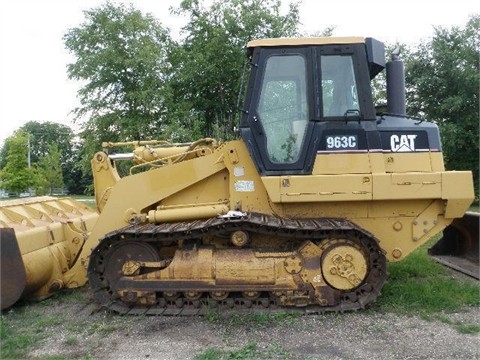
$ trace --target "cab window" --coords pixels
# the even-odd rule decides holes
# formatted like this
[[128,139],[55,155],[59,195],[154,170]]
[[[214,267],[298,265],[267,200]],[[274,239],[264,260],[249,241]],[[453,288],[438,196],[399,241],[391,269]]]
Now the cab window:
[[269,57],[266,63],[257,112],[264,131],[268,158],[273,163],[294,163],[298,161],[305,135],[308,108],[307,99],[306,66],[304,57],[300,55],[280,55]]
[[323,103],[323,117],[344,117],[350,115],[360,115],[360,110],[358,98],[356,82],[354,76],[352,56],[348,55],[321,55],[321,62],[322,97]]

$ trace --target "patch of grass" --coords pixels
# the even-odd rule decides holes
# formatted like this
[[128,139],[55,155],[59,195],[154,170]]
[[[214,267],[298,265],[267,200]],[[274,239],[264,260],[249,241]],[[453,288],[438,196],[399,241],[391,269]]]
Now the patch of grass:
[[271,345],[266,348],[264,352],[262,352],[262,357],[263,355],[265,359],[277,358],[276,359],[282,358],[283,359],[288,359],[292,357],[292,353],[286,350],[281,344],[277,342],[273,342]]
[[250,342],[238,350],[222,350],[215,348],[209,348],[202,353],[195,356],[194,360],[228,360],[233,359],[237,360],[248,359],[269,359],[273,358],[282,359],[288,359],[292,357],[292,354],[285,350],[281,345],[274,343],[266,348],[261,350],[255,342]]
[[65,343],[68,345],[73,346],[78,345],[79,341],[77,337],[75,336],[70,336],[66,339]]
[[436,319],[443,323],[450,325],[452,325],[454,323],[451,319],[446,316],[442,315],[436,315],[435,318]]
[[416,251],[400,262],[388,264],[389,278],[383,289],[378,301],[380,308],[386,311],[394,311],[406,314],[415,315],[425,314],[427,316],[441,311],[448,312],[458,312],[469,306],[480,306],[480,286],[478,282],[454,279],[446,269],[428,256],[426,248],[432,244],[427,244]]
[[61,293],[41,302],[24,302],[2,313],[0,317],[0,359],[26,359],[32,350],[39,347],[47,339],[53,336],[60,331],[65,331],[66,337],[64,341],[65,346],[71,346],[72,353],[67,355],[59,354],[43,355],[39,358],[44,360],[79,359],[87,360],[94,358],[90,354],[95,352],[95,348],[83,347],[80,350],[76,349],[85,335],[96,334],[100,337],[117,330],[117,326],[111,325],[107,319],[94,322],[82,318],[71,320],[71,313],[65,313],[60,310],[58,314],[47,310],[53,308],[59,308],[59,305],[65,302],[73,302],[78,295],[68,294],[62,297]]
[[455,325],[458,331],[459,332],[463,334],[475,334],[480,333],[480,325],[474,324],[457,324]]
[[50,298],[44,302],[46,306],[55,306],[55,304],[76,304],[85,302],[85,288],[75,288],[71,289],[62,289],[61,291],[57,292]]
[[211,323],[215,323],[219,321],[220,315],[218,311],[213,309],[208,309],[205,315],[205,319],[209,322]]
[[6,320],[2,314],[0,325],[0,335],[1,339],[0,352],[3,358],[7,358],[14,359],[23,358],[27,353],[30,347],[37,343],[38,339],[38,335],[33,338],[28,332],[16,329],[13,328],[8,320]]
[[98,323],[99,322],[90,324],[89,328],[87,332],[90,335],[95,334],[99,334],[108,335],[118,329],[115,325],[104,322]]
[[448,316],[440,315],[435,315],[434,318],[444,323],[449,325],[453,325],[459,333],[466,334],[473,334],[480,333],[480,325],[476,324],[463,323],[459,321],[454,321],[447,317]]
[[0,353],[2,358],[9,359],[16,359],[25,358],[29,351],[33,347],[42,340],[48,337],[53,332],[55,327],[64,321],[64,317],[60,316],[49,316],[43,312],[26,307],[24,308],[10,310],[6,314],[2,314],[0,318],[0,336],[1,340],[0,347]]
[[221,350],[216,348],[209,348],[202,353],[195,356],[194,359],[197,360],[212,360],[235,359],[239,360],[242,359],[249,359],[258,358],[257,349],[257,345],[253,342],[249,342],[248,344],[241,348],[237,350],[233,350],[229,351],[225,350]]
[[78,334],[86,330],[87,329],[89,329],[89,325],[87,321],[83,320],[79,320],[79,321],[70,322],[66,322],[64,325],[66,330],[69,332]]
[[222,357],[225,353],[225,352],[219,349],[215,348],[208,348],[203,352],[199,354],[194,357],[195,360],[217,360],[222,359]]

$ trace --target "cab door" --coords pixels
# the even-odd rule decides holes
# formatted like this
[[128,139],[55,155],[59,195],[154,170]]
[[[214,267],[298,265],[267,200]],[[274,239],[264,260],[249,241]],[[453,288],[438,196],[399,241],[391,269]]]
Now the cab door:
[[251,76],[251,99],[248,109],[248,129],[242,129],[244,138],[250,143],[249,149],[254,152],[258,167],[263,174],[298,174],[310,171],[312,162],[307,159],[308,150],[311,146],[313,103],[312,56],[308,56],[312,50],[306,47],[296,47],[289,49],[271,48],[263,49],[254,59],[258,65]]

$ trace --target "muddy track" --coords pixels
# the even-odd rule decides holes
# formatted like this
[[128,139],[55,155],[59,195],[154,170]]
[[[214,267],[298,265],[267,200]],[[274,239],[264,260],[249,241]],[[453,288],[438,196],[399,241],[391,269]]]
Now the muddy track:
[[[238,312],[256,310],[267,312],[290,311],[316,314],[327,312],[339,312],[363,308],[377,298],[387,277],[385,256],[376,239],[369,233],[344,219],[303,219],[287,220],[264,214],[250,213],[240,217],[226,218],[219,217],[186,222],[140,225],[131,225],[106,235],[92,253],[89,268],[89,280],[96,299],[102,306],[121,314],[174,315],[186,316],[203,315],[213,311],[225,311],[233,309]],[[287,289],[250,285],[236,285],[224,286],[204,284],[195,281],[171,282],[160,280],[153,282],[146,275],[131,277],[121,277],[116,275],[120,270],[109,265],[118,263],[118,255],[126,252],[136,254],[145,261],[155,262],[161,260],[148,244],[167,244],[185,242],[206,237],[221,237],[239,231],[276,237],[298,246],[306,241],[316,243],[321,250],[344,244],[339,242],[346,241],[364,252],[369,270],[362,282],[352,290],[342,291],[332,288],[328,289],[328,296],[331,300],[316,301],[314,289],[307,284],[300,284],[297,292],[306,298],[305,303],[284,307]],[[212,294],[228,294],[228,297],[216,296]],[[122,292],[129,295],[121,298]],[[170,259],[164,265],[170,264]]]

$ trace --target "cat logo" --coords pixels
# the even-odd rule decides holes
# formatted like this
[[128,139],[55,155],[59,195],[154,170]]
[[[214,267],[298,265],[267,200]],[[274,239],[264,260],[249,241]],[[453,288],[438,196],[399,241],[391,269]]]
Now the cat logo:
[[418,135],[409,134],[411,135],[393,135],[390,137],[390,141],[391,149],[393,152],[410,152],[415,151],[415,140],[417,136]]

